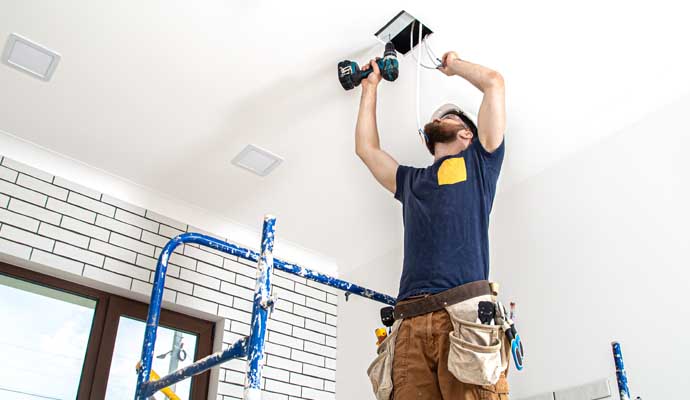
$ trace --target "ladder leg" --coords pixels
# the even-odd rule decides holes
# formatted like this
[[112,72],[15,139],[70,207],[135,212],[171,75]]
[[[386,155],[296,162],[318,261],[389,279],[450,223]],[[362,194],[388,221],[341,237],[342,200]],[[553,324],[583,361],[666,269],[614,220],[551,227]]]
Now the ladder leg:
[[245,380],[244,400],[261,400],[261,395],[260,387],[262,370],[264,363],[264,344],[269,311],[273,306],[273,299],[271,295],[271,277],[273,269],[273,254],[275,217],[268,215],[264,217],[261,246],[261,252],[257,269],[257,278],[254,296],[251,331],[247,348],[247,372]]

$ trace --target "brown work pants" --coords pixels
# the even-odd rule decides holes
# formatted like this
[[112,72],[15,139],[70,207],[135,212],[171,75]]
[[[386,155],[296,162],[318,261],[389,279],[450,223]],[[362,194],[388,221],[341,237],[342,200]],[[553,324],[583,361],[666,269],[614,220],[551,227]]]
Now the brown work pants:
[[450,340],[448,334],[454,329],[446,309],[410,318],[403,320],[398,330],[393,361],[393,400],[508,400],[508,385],[505,370],[495,385],[481,386],[463,383],[455,378],[448,369],[448,359]]

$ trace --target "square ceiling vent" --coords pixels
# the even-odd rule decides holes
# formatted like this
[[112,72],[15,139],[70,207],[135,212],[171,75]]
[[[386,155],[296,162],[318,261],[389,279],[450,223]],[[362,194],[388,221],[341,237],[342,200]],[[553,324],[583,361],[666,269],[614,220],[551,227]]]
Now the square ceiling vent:
[[280,165],[283,159],[269,151],[250,144],[245,147],[232,161],[233,164],[237,166],[250,171],[260,176],[265,176],[267,175]]
[[60,60],[59,54],[41,45],[31,41],[12,32],[8,38],[2,57],[2,61],[6,64],[10,66],[40,79],[47,81],[51,78]]

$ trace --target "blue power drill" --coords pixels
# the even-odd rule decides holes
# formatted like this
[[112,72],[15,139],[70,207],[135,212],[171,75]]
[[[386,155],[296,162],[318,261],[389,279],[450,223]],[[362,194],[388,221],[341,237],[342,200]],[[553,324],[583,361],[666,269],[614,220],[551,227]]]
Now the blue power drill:
[[[367,78],[369,74],[374,70],[370,69],[362,71],[356,62],[345,60],[338,63],[338,78],[342,86],[346,90],[350,90],[357,86],[359,86],[362,80]],[[384,54],[382,58],[377,58],[376,61],[381,72],[383,79],[390,81],[396,80],[399,74],[399,63],[397,59],[397,54],[394,46],[392,42],[388,42],[385,46]]]

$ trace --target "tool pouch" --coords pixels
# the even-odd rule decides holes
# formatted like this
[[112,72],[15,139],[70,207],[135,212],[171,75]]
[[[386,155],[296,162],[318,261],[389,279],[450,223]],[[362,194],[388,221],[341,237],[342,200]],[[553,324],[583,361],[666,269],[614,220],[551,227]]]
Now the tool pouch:
[[508,358],[503,345],[504,333],[500,325],[487,325],[476,323],[478,305],[480,301],[493,301],[492,296],[486,295],[473,298],[469,300],[446,307],[453,325],[453,331],[449,333],[450,345],[448,360],[448,370],[459,380],[465,383],[484,386],[496,384],[502,372],[508,368]]
[[506,374],[502,374],[498,381],[495,385],[489,385],[477,388],[478,396],[478,400],[509,400],[509,387],[507,379],[505,375]]
[[392,327],[390,335],[378,346],[377,352],[377,356],[366,371],[371,382],[373,390],[377,400],[390,400],[393,389],[392,372],[392,367],[398,328],[403,320],[396,320]]

